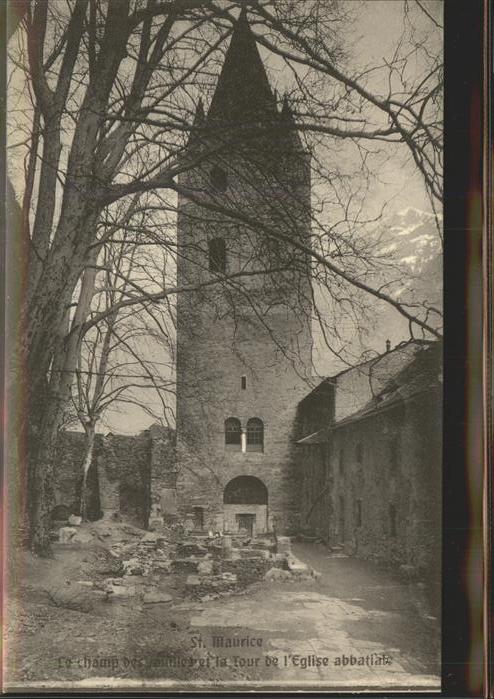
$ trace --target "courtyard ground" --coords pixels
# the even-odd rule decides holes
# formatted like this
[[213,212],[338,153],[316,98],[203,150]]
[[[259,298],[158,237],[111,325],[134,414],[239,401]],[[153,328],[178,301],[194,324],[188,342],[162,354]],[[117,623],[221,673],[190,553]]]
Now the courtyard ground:
[[198,600],[187,598],[183,574],[168,573],[154,580],[153,598],[147,604],[139,597],[109,599],[86,589],[82,582],[94,576],[94,570],[111,575],[112,560],[102,554],[104,549],[91,547],[55,554],[55,559],[39,559],[26,554],[17,576],[16,594],[10,599],[6,648],[8,683],[12,691],[43,685],[86,688],[156,686],[189,690],[221,690],[249,688],[386,689],[439,689],[439,620],[432,616],[422,588],[376,568],[372,564],[332,554],[322,544],[294,544],[294,554],[322,574],[313,581],[287,582],[262,580],[235,594]]

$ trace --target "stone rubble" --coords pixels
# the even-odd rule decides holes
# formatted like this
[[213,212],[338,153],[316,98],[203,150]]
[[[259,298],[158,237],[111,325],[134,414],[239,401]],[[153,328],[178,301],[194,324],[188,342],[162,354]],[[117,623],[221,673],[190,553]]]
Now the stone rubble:
[[212,535],[196,532],[183,532],[178,527],[168,528],[161,526],[153,531],[143,532],[121,524],[118,530],[105,530],[104,524],[97,527],[60,527],[58,534],[60,543],[67,544],[80,540],[85,543],[92,538],[107,542],[108,558],[121,568],[111,576],[95,582],[79,581],[79,585],[104,593],[107,600],[116,599],[138,598],[144,604],[170,603],[174,597],[162,588],[182,589],[185,595],[204,601],[232,594],[240,594],[251,584],[259,581],[280,582],[315,581],[320,575],[291,553],[291,538],[262,535],[256,538],[236,535]]
[[64,544],[71,542],[73,538],[77,533],[77,529],[73,527],[64,526],[59,529],[59,543]]

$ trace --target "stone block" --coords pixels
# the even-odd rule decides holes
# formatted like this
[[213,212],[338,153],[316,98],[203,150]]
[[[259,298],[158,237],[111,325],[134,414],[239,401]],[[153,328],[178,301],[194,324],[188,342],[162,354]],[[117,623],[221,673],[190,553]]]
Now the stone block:
[[172,561],[170,560],[160,560],[156,561],[153,561],[152,566],[154,570],[159,571],[163,573],[170,573],[172,569]]
[[292,556],[290,556],[287,560],[288,569],[292,574],[297,575],[310,575],[310,571],[309,566],[298,559]]
[[162,488],[160,492],[160,505],[161,513],[170,515],[171,514],[177,514],[177,503],[176,488]]
[[201,586],[202,582],[200,577],[197,575],[189,575],[186,580],[185,585],[188,587],[192,587],[192,588]]
[[83,544],[89,543],[95,539],[94,535],[89,531],[83,528],[79,528],[81,529],[76,530],[76,534],[72,537],[71,541],[75,543],[76,542]]
[[71,514],[68,518],[68,524],[72,526],[80,526],[82,522],[82,517],[77,515]]
[[197,572],[201,575],[211,575],[213,572],[213,562],[210,558],[205,560],[201,561],[197,564]]
[[264,578],[266,581],[273,582],[285,581],[291,577],[289,571],[279,569],[273,567],[268,570],[265,575]]
[[225,581],[233,582],[233,583],[237,582],[237,574],[230,572],[226,571],[228,572],[223,572],[221,575],[221,579]]
[[78,585],[71,585],[63,584],[58,587],[54,585],[50,586],[47,592],[51,603],[58,607],[87,612],[91,611],[94,603],[97,599],[97,595],[93,589],[82,588]]
[[188,558],[184,558],[174,559],[171,564],[174,571],[189,572],[196,572],[198,565],[199,561],[192,557]]
[[144,570],[144,566],[138,558],[133,558],[122,562],[124,571],[126,575],[142,575]]
[[136,586],[128,585],[116,585],[110,584],[104,589],[110,599],[113,598],[131,598],[137,596],[138,590]]
[[143,604],[152,604],[169,603],[173,601],[173,599],[171,595],[157,591],[150,591],[152,592],[145,593],[143,597]]
[[178,554],[182,557],[200,556],[204,556],[208,553],[208,549],[200,543],[193,541],[184,541],[178,544],[177,549]]
[[72,527],[61,527],[59,530],[59,543],[64,544],[70,543],[73,538],[77,533],[77,529]]
[[277,553],[286,554],[291,554],[291,541],[290,537],[279,536],[281,537],[277,537]]

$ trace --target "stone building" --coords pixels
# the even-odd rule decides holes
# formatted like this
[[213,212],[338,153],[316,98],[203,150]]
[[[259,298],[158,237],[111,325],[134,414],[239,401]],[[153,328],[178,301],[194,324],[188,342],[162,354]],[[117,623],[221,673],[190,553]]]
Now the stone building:
[[429,572],[440,562],[441,538],[441,417],[442,411],[441,344],[437,342],[414,341],[401,344],[386,353],[323,381],[299,405],[299,423],[304,435],[299,441],[299,466],[303,474],[301,493],[301,527],[318,535],[332,545],[341,545],[348,553],[382,562],[411,566],[418,571]]
[[[310,184],[309,157],[296,132],[288,103],[278,104],[272,91],[250,27],[243,13],[236,25],[207,115],[200,103],[185,157],[189,164],[179,182],[181,189],[178,217],[178,286],[202,287],[179,295],[177,329],[177,500],[180,511],[204,529],[251,532],[284,531],[298,527],[299,504],[298,499],[299,472],[294,461],[296,406],[308,389],[312,344],[310,324],[311,295],[307,247],[310,243]],[[233,272],[239,278],[225,280]]]

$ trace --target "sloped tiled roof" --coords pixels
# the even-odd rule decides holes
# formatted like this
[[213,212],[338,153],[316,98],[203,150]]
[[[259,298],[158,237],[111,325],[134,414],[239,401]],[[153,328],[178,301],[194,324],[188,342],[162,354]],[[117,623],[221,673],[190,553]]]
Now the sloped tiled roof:
[[392,350],[369,360],[357,366],[347,369],[332,377],[326,377],[320,383],[307,397],[315,394],[325,384],[331,383],[335,386],[336,396],[340,404],[337,410],[334,421],[321,429],[298,440],[297,444],[305,445],[325,442],[331,430],[355,421],[368,417],[440,386],[441,380],[440,374],[442,343],[425,341],[411,341],[399,345]]
[[382,388],[357,410],[338,420],[332,425],[333,429],[391,407],[418,395],[439,387],[441,383],[440,368],[442,343],[437,342],[421,344],[417,348],[417,352],[412,355],[403,356],[403,363],[392,366],[387,374],[383,373],[380,378],[384,382]]

